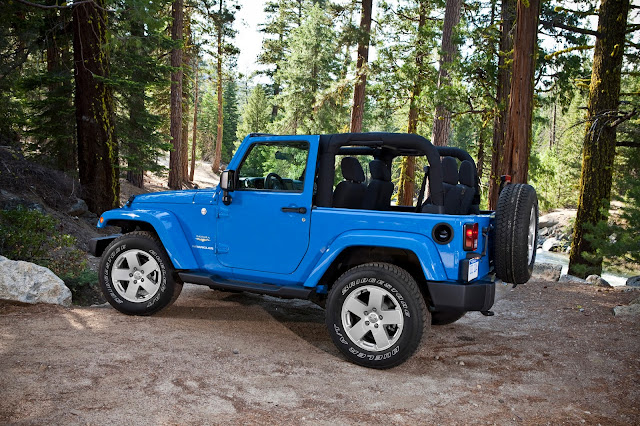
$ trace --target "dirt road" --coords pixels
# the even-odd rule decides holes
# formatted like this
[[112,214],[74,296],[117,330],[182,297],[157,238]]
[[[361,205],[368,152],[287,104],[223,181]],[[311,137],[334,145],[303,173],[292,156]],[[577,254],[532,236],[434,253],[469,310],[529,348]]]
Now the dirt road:
[[324,424],[425,424],[539,424],[543,423],[640,424],[640,325],[637,318],[613,317],[611,310],[616,304],[625,304],[640,295],[638,291],[607,290],[586,286],[536,282],[506,292],[493,308],[497,315],[486,318],[474,312],[453,325],[433,328],[423,348],[405,364],[388,371],[369,370],[346,362],[333,346],[324,328],[322,310],[307,302],[278,300],[270,297],[212,291],[207,288],[188,285],[174,306],[154,317],[127,317],[110,308],[65,308],[0,303],[0,423],[27,424],[167,424],[231,423]]

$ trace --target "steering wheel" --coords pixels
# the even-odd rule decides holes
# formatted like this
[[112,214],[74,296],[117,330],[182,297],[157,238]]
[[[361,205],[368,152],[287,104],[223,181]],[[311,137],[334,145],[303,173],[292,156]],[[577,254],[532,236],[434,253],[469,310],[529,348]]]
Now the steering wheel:
[[[285,189],[285,185],[283,180],[278,174],[271,172],[265,177],[264,182],[264,188],[267,189]],[[269,184],[270,179],[275,181],[271,187]]]

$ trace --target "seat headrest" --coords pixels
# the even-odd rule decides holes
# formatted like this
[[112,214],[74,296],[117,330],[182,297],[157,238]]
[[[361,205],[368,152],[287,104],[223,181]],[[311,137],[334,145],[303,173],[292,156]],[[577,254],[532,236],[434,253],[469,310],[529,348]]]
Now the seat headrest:
[[362,167],[357,159],[353,157],[344,157],[341,161],[341,166],[342,174],[345,180],[352,181],[359,183],[364,182],[365,178],[364,173]]
[[441,163],[442,161],[443,175],[443,182],[448,184],[455,185],[458,183],[458,168],[456,160],[452,157],[447,156],[442,158]]
[[391,182],[391,174],[388,168],[384,162],[380,160],[372,160],[369,164],[370,171],[372,179],[373,179]]
[[475,187],[474,176],[475,176],[473,164],[467,160],[463,160],[460,166],[459,173],[459,182],[463,185],[471,187]]

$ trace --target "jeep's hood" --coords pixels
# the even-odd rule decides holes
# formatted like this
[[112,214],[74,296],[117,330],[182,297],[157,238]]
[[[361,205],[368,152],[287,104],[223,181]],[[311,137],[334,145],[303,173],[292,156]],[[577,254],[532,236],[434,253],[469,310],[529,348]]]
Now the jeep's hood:
[[169,191],[145,194],[135,196],[132,204],[144,203],[165,204],[189,204],[193,202],[193,197],[197,194],[198,190],[181,190],[177,191]]

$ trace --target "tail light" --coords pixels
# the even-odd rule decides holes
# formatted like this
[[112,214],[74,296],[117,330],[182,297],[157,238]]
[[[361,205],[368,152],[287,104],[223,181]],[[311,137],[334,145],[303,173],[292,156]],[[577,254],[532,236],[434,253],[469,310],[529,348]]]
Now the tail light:
[[469,223],[464,225],[464,251],[473,251],[477,249],[478,245],[478,229],[479,231],[478,223]]

